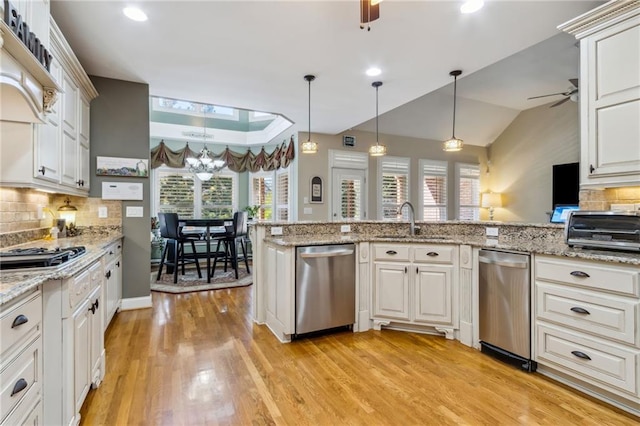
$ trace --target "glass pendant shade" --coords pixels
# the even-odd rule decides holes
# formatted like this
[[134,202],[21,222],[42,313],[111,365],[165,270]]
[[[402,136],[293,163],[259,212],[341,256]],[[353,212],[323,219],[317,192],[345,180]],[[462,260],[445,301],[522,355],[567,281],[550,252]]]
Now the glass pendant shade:
[[376,90],[376,144],[371,146],[369,149],[369,155],[374,156],[383,156],[387,154],[387,149],[385,145],[379,144],[378,120],[379,116],[378,111],[378,88],[384,83],[377,81],[372,83],[372,85]]
[[455,70],[450,72],[450,75],[454,77],[454,88],[453,111],[453,129],[451,138],[443,142],[443,150],[447,152],[454,152],[461,151],[463,147],[463,140],[455,137],[455,130],[456,108],[457,86],[457,77],[462,74],[462,70]]
[[308,83],[308,127],[308,140],[302,143],[301,148],[301,152],[305,154],[313,154],[317,153],[318,149],[318,143],[311,141],[311,99],[311,82],[315,80],[315,75],[305,75],[304,78]]
[[443,150],[449,152],[454,152],[461,151],[463,146],[463,140],[454,137],[444,142],[443,143]]

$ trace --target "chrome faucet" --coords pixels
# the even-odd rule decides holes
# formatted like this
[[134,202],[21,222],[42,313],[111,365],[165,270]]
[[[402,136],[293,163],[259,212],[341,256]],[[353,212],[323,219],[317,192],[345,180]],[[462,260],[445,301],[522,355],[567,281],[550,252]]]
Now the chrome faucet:
[[405,201],[400,207],[398,211],[401,215],[404,207],[406,204],[409,208],[409,210],[410,216],[409,214],[410,226],[410,235],[413,236],[415,235],[415,214],[413,205],[408,201]]

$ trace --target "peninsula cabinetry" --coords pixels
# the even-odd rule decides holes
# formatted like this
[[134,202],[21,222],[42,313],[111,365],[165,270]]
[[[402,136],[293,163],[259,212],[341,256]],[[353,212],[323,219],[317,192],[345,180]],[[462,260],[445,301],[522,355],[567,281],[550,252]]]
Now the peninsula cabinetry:
[[42,300],[41,292],[38,288],[25,295],[0,307],[0,424],[5,425],[30,424],[43,424],[42,407]]
[[443,333],[451,340],[454,336],[454,330],[458,328],[457,305],[457,286],[458,250],[457,246],[420,244],[407,245],[393,244],[373,244],[373,282],[372,303],[374,328],[378,329],[392,322],[412,326],[430,326]]
[[535,257],[535,357],[541,372],[615,404],[640,412],[640,272],[637,267],[616,264],[539,255]]
[[295,272],[294,249],[287,247],[278,247],[269,245],[266,249],[266,256],[263,273],[266,278],[267,289],[266,290],[266,322],[268,326],[277,337],[282,341],[286,341],[290,340],[290,335],[295,333],[295,322],[294,318],[295,312]]
[[581,153],[581,183],[582,187],[599,186],[624,186],[640,184],[640,98],[640,5],[636,2],[610,2],[561,26],[563,30],[576,36],[580,41],[581,70],[580,75]]

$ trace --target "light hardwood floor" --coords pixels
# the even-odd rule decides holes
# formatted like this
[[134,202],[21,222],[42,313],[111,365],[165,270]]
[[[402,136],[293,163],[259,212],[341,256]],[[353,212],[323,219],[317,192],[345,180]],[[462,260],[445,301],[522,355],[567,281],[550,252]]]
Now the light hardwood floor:
[[382,425],[637,425],[639,419],[555,383],[537,374],[527,374],[458,343],[436,336],[391,331],[356,333],[345,332],[280,344],[266,327],[253,324],[249,315],[252,290],[248,287],[177,295],[153,293],[153,309],[119,312],[106,333],[107,371],[101,386],[90,392],[81,412],[84,425]]

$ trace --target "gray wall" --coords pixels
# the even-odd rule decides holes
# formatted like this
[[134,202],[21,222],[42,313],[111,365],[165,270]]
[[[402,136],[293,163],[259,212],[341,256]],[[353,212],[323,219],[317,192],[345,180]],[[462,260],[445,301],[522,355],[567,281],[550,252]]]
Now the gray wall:
[[[122,219],[124,239],[123,250],[123,299],[150,296],[150,178],[114,177],[95,176],[96,156],[104,156],[134,158],[149,158],[149,88],[147,84],[142,84],[91,76],[91,80],[100,95],[91,102],[91,197],[102,198],[102,182],[108,182],[143,183],[143,201],[122,201]],[[143,217],[126,217],[126,206],[143,206]]]
[[578,103],[568,102],[551,109],[549,104],[523,111],[515,119],[492,144],[488,150],[488,156],[491,161],[488,189],[503,194],[503,207],[495,209],[495,220],[536,223],[549,221],[546,212],[552,209],[552,165],[579,162],[579,136]]

